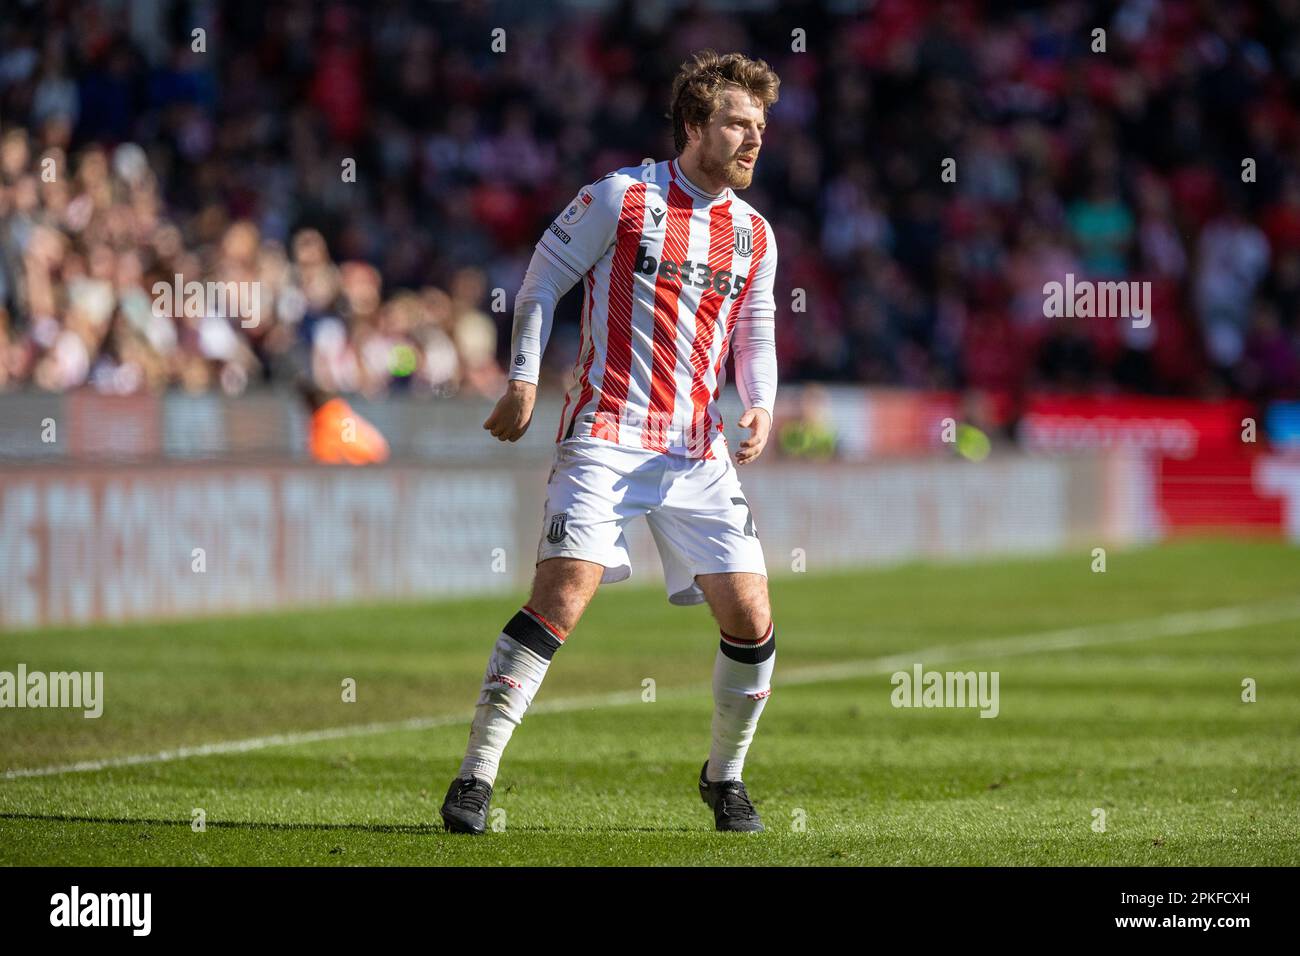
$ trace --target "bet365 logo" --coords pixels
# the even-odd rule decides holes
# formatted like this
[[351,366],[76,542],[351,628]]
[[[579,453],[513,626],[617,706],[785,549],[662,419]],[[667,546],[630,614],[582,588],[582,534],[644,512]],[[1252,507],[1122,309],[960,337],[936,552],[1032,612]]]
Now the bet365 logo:
[[639,245],[636,264],[637,271],[645,275],[656,275],[669,281],[678,280],[685,286],[689,285],[701,289],[712,288],[717,295],[734,299],[739,297],[747,281],[747,276],[733,274],[730,270],[719,270],[715,273],[707,263],[687,261],[677,262],[666,259],[659,261],[649,254],[647,246]]

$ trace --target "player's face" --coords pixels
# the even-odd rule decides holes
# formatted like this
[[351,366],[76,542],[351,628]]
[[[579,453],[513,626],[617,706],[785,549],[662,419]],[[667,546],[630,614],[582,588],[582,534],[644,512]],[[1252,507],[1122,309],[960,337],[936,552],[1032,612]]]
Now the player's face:
[[746,92],[737,89],[727,90],[722,104],[702,130],[699,166],[703,172],[726,183],[733,189],[746,189],[751,183],[766,124],[762,105]]

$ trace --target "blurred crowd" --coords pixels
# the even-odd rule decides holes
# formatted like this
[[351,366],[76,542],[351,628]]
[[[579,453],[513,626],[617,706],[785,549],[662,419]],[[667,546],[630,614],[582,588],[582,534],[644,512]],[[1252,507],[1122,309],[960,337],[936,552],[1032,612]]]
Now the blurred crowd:
[[[1300,399],[1300,0],[1011,4],[882,0],[869,4],[616,3],[599,5],[252,0],[122,3],[103,0],[10,1],[0,22],[0,387],[239,390],[307,371],[327,391],[498,394],[514,295],[538,236],[579,187],[613,168],[672,155],[666,96],[676,65],[705,45],[765,57],[783,77],[749,200],[774,223],[780,248],[778,350],[782,378],[1020,393],[1032,389]],[[1120,318],[1048,318],[1042,286],[1065,278],[1151,282],[1152,322],[1144,329]],[[151,289],[174,277],[261,282],[261,315],[254,327],[222,314],[160,315]],[[564,300],[545,373],[560,382],[577,352],[577,294]]]
[[[188,231],[170,218],[142,150],[133,144],[83,150],[70,168],[63,150],[49,146],[41,155],[53,172],[48,183],[32,168],[30,143],[24,130],[12,130],[0,139],[0,169],[11,186],[4,201],[5,291],[21,292],[22,309],[0,313],[0,388],[30,384],[52,392],[89,385],[109,395],[178,387],[194,392],[218,389],[233,396],[260,382],[306,377],[327,391],[376,395],[395,388],[442,395],[468,389],[485,395],[498,393],[505,379],[496,361],[496,324],[479,307],[486,297],[482,270],[468,266],[453,271],[446,285],[386,291],[378,268],[362,260],[335,262],[319,230],[299,228],[287,243],[266,237],[250,219],[233,220],[209,209],[210,222],[193,223]],[[256,310],[239,311],[235,298],[212,310],[204,293],[186,308],[190,280],[219,283],[257,283]]]

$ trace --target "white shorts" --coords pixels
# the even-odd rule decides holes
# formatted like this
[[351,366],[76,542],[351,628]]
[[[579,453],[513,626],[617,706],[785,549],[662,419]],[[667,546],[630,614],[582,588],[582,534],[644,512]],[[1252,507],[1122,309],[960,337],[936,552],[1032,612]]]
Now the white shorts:
[[602,583],[613,583],[630,578],[632,567],[624,529],[636,517],[645,515],[662,561],[669,602],[676,605],[702,604],[706,597],[693,580],[696,574],[734,572],[768,573],[754,522],[731,458],[699,459],[625,446],[580,435],[558,444],[550,480],[537,562],[556,557],[573,557],[605,565]]

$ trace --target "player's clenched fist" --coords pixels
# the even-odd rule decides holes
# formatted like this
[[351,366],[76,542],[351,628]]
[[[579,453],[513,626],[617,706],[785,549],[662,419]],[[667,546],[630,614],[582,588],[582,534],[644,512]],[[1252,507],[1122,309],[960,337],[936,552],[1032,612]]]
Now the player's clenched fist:
[[744,465],[757,459],[764,449],[772,423],[766,409],[755,407],[745,412],[737,423],[739,427],[751,429],[752,435],[741,442],[735,457],[738,464]]
[[496,438],[503,441],[517,441],[528,429],[534,409],[537,388],[535,384],[519,380],[510,380],[507,385],[507,390],[483,425]]

